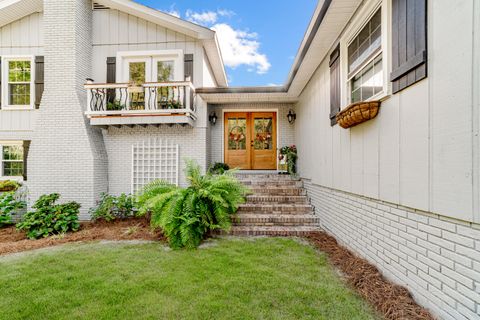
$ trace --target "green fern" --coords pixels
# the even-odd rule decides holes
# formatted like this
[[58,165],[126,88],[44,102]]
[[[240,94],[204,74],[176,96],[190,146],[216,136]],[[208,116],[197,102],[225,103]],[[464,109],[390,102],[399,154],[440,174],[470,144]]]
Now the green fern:
[[235,171],[228,171],[221,175],[201,174],[200,166],[192,160],[187,160],[185,173],[190,186],[186,188],[181,188],[163,181],[158,180],[150,183],[142,189],[138,196],[139,214],[143,215],[151,213],[151,226],[162,230],[169,241],[170,246],[175,249],[182,248],[196,248],[210,231],[219,229],[228,231],[231,226],[230,215],[236,212],[239,205],[245,201],[248,189],[237,180],[234,175]]

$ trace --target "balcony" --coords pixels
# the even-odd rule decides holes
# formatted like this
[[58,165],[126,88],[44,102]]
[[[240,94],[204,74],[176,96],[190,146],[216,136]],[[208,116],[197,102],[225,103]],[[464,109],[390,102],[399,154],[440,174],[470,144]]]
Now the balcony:
[[196,119],[195,94],[195,89],[191,82],[186,81],[184,82],[174,82],[146,83],[139,85],[135,85],[124,83],[100,84],[89,82],[84,86],[87,91],[87,110],[85,113],[90,120],[90,125],[101,126],[133,126],[138,125],[142,126],[168,124],[177,124],[193,126]]

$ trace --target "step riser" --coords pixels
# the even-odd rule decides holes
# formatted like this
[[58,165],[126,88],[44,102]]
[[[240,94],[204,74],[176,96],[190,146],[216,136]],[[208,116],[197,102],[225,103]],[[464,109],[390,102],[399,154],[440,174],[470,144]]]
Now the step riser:
[[280,196],[305,196],[307,192],[303,189],[283,189],[279,188],[275,189],[270,189],[264,188],[266,189],[253,189],[251,190],[254,195],[259,195]]
[[240,213],[252,213],[254,212],[262,214],[262,213],[269,214],[275,213],[278,214],[313,214],[313,208],[309,206],[289,207],[274,206],[262,205],[248,206],[240,207],[237,212]]
[[317,226],[319,222],[317,218],[313,218],[305,219],[307,218],[297,219],[275,219],[247,218],[248,219],[240,218],[235,218],[235,225],[238,226]]
[[241,181],[243,182],[241,183],[250,188],[260,188],[264,187],[273,188],[273,187],[280,188],[290,187],[291,188],[302,188],[303,186],[303,182],[299,181]]
[[313,232],[315,231],[308,231],[286,230],[231,230],[230,235],[237,236],[260,236],[283,237],[300,237],[307,236]]
[[298,197],[292,196],[247,196],[247,203],[254,204],[269,204],[267,205],[276,204],[295,204],[304,205],[309,204],[308,199],[306,196],[296,196]]

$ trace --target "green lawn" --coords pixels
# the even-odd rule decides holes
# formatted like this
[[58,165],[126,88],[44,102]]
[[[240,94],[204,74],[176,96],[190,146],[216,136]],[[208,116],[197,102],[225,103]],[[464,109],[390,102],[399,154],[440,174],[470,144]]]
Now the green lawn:
[[100,243],[68,245],[51,250],[25,254],[19,257],[0,257],[0,319],[20,319],[329,319],[376,319],[375,315],[363,301],[345,286],[327,262],[326,257],[310,247],[292,239],[272,238],[251,239],[225,239],[209,242],[208,246],[195,251],[169,251],[161,243],[143,244],[110,244]]

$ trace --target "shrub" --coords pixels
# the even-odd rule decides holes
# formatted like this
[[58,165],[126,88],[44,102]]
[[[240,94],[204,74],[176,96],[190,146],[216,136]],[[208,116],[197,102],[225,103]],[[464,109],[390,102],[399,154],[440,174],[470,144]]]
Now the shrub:
[[26,207],[26,203],[16,198],[14,192],[8,192],[0,194],[0,227],[3,227],[7,225],[13,224],[13,220],[12,215],[18,210]]
[[25,213],[21,222],[17,224],[17,229],[25,231],[28,238],[33,239],[44,237],[51,235],[65,233],[69,231],[77,231],[80,227],[78,219],[80,204],[74,202],[70,202],[62,204],[55,204],[61,195],[54,193],[48,195],[44,195],[39,198],[32,207],[35,210]]
[[230,168],[227,164],[218,162],[209,168],[209,173],[212,174],[223,174],[227,171],[231,169]]
[[188,188],[181,188],[163,181],[154,181],[143,188],[139,195],[140,214],[151,213],[151,225],[155,228],[161,228],[168,240],[171,247],[176,249],[181,248],[196,248],[208,232],[217,229],[228,230],[231,225],[230,214],[235,213],[239,204],[243,203],[248,190],[229,172],[223,175],[201,175],[199,166],[195,162],[187,161],[186,175],[190,185]]
[[0,192],[5,192],[16,191],[22,185],[18,182],[13,180],[3,180],[5,181],[0,181]]
[[135,207],[136,205],[135,198],[131,195],[122,194],[118,197],[104,193],[103,193],[96,207],[90,209],[91,218],[95,220],[100,220],[111,221],[117,219],[123,219],[129,217],[135,216]]

